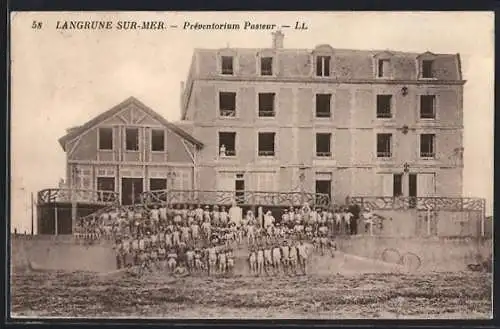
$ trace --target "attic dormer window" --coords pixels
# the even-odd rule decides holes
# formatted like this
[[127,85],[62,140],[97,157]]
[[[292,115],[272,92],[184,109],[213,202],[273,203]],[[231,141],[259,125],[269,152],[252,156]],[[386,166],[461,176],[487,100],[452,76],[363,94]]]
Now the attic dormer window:
[[422,64],[421,73],[422,78],[434,78],[433,71],[433,60],[422,60]]
[[234,73],[233,66],[233,57],[231,56],[222,56],[221,59],[221,73],[225,75],[231,75]]
[[389,70],[390,60],[388,59],[378,59],[378,63],[377,67],[378,69],[377,73],[377,77],[381,78],[385,78],[389,77]]
[[330,65],[331,57],[329,56],[317,56],[316,59],[316,76],[322,77],[326,77],[330,76]]

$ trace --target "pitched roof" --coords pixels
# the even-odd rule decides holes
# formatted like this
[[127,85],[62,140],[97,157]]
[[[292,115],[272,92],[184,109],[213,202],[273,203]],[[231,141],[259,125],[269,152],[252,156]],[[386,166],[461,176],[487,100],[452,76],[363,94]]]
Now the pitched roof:
[[109,110],[100,114],[84,124],[78,127],[73,128],[64,136],[59,139],[59,142],[64,150],[66,143],[80,135],[87,130],[110,118],[128,106],[132,104],[136,106],[149,115],[161,123],[166,127],[181,137],[190,142],[199,148],[203,148],[203,143],[185,131],[174,124],[168,121],[159,114],[134,97],[130,97]]

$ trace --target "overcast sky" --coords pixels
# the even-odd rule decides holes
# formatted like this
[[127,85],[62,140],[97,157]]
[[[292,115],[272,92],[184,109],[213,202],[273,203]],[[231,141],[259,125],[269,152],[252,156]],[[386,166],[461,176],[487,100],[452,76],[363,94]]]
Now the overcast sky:
[[[65,155],[57,140],[64,135],[66,128],[82,124],[131,96],[136,97],[169,120],[180,120],[179,100],[180,82],[186,78],[194,48],[250,47],[268,47],[272,44],[270,31],[189,31],[180,29],[163,31],[66,31],[56,30],[56,22],[67,20],[112,20],[115,25],[120,20],[162,20],[182,28],[184,21],[206,23],[244,23],[244,21],[293,25],[296,21],[305,22],[309,29],[305,31],[285,30],[285,48],[312,48],[318,44],[329,44],[335,48],[366,49],[389,49],[414,52],[461,53],[463,74],[466,81],[464,99],[464,196],[487,197],[487,214],[491,214],[493,193],[493,137],[494,25],[493,14],[476,12],[416,13],[313,13],[301,12],[263,13],[169,13],[165,12],[133,13],[21,13],[13,14],[11,28],[12,91],[11,126],[12,186],[12,223],[19,231],[30,230],[30,212],[29,193],[56,186],[65,173]],[[42,22],[42,29],[32,29],[33,21]]]

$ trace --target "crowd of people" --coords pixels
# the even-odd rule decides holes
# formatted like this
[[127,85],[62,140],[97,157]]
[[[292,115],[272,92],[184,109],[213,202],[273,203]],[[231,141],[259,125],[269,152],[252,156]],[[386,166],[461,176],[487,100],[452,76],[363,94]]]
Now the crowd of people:
[[[276,219],[271,210],[266,211],[259,206],[255,214],[251,209],[245,212],[234,202],[230,207],[214,205],[210,206],[176,205],[172,206],[160,205],[148,209],[142,205],[125,208],[116,208],[84,219],[79,226],[84,229],[81,235],[95,239],[106,237],[115,240],[118,268],[133,267],[142,270],[162,269],[179,275],[196,273],[225,274],[234,272],[235,252],[243,243],[248,249],[248,263],[251,273],[257,275],[283,273],[305,273],[309,252],[304,241],[323,254],[336,248],[334,240],[335,236],[346,234],[357,234],[361,211],[360,207],[352,203],[346,206],[332,209],[312,208],[306,203],[301,207],[291,207],[283,211]],[[365,208],[363,222],[368,225],[370,219]]]

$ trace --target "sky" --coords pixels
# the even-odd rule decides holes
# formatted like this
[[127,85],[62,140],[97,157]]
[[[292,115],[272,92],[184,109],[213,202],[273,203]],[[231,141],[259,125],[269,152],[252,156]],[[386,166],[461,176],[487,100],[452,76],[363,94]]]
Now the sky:
[[[284,48],[313,48],[319,44],[329,44],[334,48],[392,50],[415,52],[461,53],[463,78],[467,81],[464,90],[464,196],[487,198],[487,215],[492,213],[493,186],[494,58],[494,15],[487,12],[384,12],[203,12],[140,12],[102,13],[83,12],[32,13],[12,13],[11,25],[11,230],[31,231],[30,194],[45,188],[57,187],[59,179],[65,176],[65,154],[57,141],[68,128],[82,124],[131,96],[135,97],[171,121],[180,120],[180,83],[186,79],[194,48],[247,47],[251,48],[270,47],[272,38],[269,30],[210,31],[181,29],[185,23],[253,23],[295,26],[296,22],[306,23],[307,30],[284,29]],[[160,20],[180,28],[161,31],[148,30],[56,30],[56,23],[70,20],[111,20],[116,27],[118,21],[141,21]],[[33,29],[33,21],[42,23],[40,29]]]

